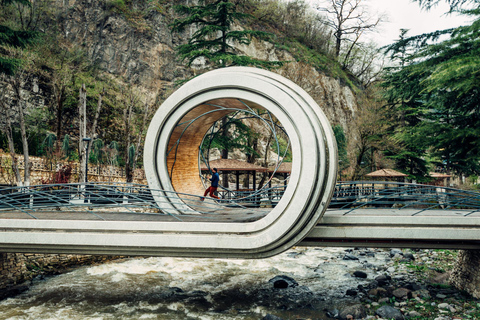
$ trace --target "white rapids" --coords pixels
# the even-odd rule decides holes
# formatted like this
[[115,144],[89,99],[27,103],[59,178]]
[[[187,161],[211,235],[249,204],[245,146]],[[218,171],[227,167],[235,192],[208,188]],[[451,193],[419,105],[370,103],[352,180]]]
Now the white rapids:
[[[388,254],[380,250],[375,250],[375,256],[360,255],[358,260],[343,260],[345,248],[312,248],[296,247],[286,252],[267,259],[251,260],[229,259],[152,258],[135,258],[87,267],[81,267],[71,272],[41,280],[36,280],[29,290],[17,296],[0,302],[0,319],[163,319],[223,319],[227,320],[246,319],[260,319],[269,313],[286,319],[302,317],[316,319],[327,319],[322,308],[309,306],[291,308],[260,302],[262,293],[274,286],[268,281],[278,275],[286,275],[296,280],[300,286],[304,286],[326,306],[344,299],[346,290],[369,283],[378,273],[372,265],[378,266],[383,265]],[[368,273],[368,279],[355,278],[351,274],[357,270],[362,270]]]

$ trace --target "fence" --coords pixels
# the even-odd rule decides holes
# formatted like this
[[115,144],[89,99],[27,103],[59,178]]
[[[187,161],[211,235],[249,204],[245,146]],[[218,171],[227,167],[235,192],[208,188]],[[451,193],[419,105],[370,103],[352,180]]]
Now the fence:
[[[78,175],[79,162],[55,161],[37,157],[30,157],[31,165],[31,176],[32,184],[41,184],[41,181],[48,179],[50,175],[54,173],[64,165],[70,165],[72,168],[72,175]],[[103,165],[97,165],[90,163],[88,165],[88,171],[89,181],[113,180],[115,182],[119,182],[125,179],[125,169],[117,166]],[[13,179],[8,177],[14,174],[10,172],[12,163],[11,156],[6,154],[0,154],[0,166],[1,172],[0,179],[0,183],[5,184],[12,184]],[[141,183],[146,183],[146,177],[143,169],[135,169],[133,175],[134,181]],[[17,164],[20,170],[24,171],[24,161],[22,156],[17,156]]]

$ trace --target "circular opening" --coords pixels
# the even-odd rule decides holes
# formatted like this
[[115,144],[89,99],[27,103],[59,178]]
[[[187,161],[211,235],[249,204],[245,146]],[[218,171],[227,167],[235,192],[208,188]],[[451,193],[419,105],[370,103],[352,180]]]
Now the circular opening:
[[[258,209],[265,215],[280,201],[287,187],[291,171],[292,153],[290,142],[287,132],[278,118],[265,108],[251,101],[235,98],[224,98],[204,102],[188,111],[176,124],[169,138],[166,160],[172,185],[175,191],[181,193],[186,197],[193,196],[203,196],[205,191],[209,186],[213,168],[217,168],[220,180],[217,191],[206,197],[206,203],[214,203],[218,206],[202,208],[207,212],[219,210],[218,204],[231,208]],[[200,204],[194,203],[191,197],[189,204],[195,206],[198,212]],[[261,218],[263,214],[257,214],[256,218]]]

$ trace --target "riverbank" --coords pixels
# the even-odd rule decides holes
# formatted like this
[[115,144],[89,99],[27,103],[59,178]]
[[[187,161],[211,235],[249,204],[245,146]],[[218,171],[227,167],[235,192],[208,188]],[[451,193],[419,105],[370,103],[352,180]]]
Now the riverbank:
[[32,281],[35,277],[41,279],[45,277],[65,273],[81,266],[99,264],[121,258],[118,256],[103,256],[83,255],[49,254],[32,254],[10,253],[0,253],[0,300],[17,295],[29,289]]
[[0,319],[26,319],[43,318],[66,319],[138,319],[142,318],[240,320],[277,319],[404,319],[480,319],[479,302],[449,286],[447,280],[456,255],[456,251],[443,250],[425,250],[318,248],[296,247],[280,255],[262,260],[167,258],[132,258],[76,268],[70,272],[51,277],[34,277],[26,291],[14,297],[0,301]]
[[388,250],[370,249],[347,249],[343,259],[357,259],[361,260],[363,256],[371,254],[384,256],[385,262],[384,266],[365,263],[365,268],[353,272],[351,276],[370,279],[366,285],[353,286],[344,293],[352,296],[350,306],[339,309],[329,310],[328,315],[341,319],[431,319],[440,320],[463,319],[480,319],[480,304],[478,300],[451,286],[448,281],[458,252],[453,250],[406,250],[392,249]]

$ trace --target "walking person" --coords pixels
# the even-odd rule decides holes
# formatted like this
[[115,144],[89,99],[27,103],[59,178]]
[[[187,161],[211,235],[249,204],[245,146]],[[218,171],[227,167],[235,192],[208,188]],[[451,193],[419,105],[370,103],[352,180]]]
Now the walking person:
[[218,199],[220,198],[213,193],[217,191],[219,180],[219,176],[217,168],[213,168],[212,170],[213,172],[212,176],[208,179],[211,181],[211,186],[207,188],[205,192],[203,198],[202,196],[201,201],[204,201],[208,193],[209,193],[210,197]]

